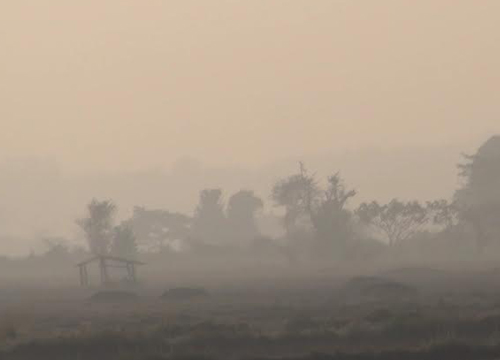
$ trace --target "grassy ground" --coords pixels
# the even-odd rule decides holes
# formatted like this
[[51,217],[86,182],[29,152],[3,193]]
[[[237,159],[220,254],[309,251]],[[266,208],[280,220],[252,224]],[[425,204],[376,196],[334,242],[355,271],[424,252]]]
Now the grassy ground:
[[273,358],[296,359],[500,359],[500,292],[496,290],[496,277],[487,278],[483,274],[447,275],[405,270],[381,275],[376,278],[337,279],[327,283],[314,282],[269,286],[273,284],[227,286],[211,289],[209,298],[187,301],[163,301],[159,298],[164,289],[160,287],[142,288],[136,301],[97,303],[88,301],[94,291],[68,288],[50,289],[9,289],[0,294],[0,359],[100,360],[129,359],[269,359]]

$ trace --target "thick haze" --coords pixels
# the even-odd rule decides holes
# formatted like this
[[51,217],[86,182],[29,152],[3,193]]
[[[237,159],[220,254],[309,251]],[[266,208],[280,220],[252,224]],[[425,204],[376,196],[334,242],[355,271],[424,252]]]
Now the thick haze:
[[[35,234],[72,233],[74,219],[92,196],[111,197],[128,212],[134,204],[188,211],[192,208],[199,190],[205,186],[222,186],[229,192],[251,186],[266,200],[273,181],[295,169],[295,161],[302,158],[321,173],[340,169],[365,198],[411,197],[432,198],[449,196],[456,186],[455,165],[461,151],[472,152],[492,133],[500,132],[500,21],[500,2],[496,0],[291,1],[222,1],[52,0],[48,1],[6,0],[0,1],[0,223],[4,233],[27,237]],[[5,240],[0,251],[24,251],[24,247]]]

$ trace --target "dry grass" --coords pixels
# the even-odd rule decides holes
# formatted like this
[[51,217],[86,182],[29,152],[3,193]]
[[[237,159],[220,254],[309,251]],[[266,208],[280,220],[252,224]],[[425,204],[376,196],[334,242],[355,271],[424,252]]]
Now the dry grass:
[[282,289],[234,288],[211,289],[209,297],[185,302],[166,302],[159,299],[163,289],[145,289],[137,301],[125,303],[94,303],[88,300],[93,293],[74,289],[60,289],[49,292],[33,290],[13,296],[11,302],[0,304],[0,358],[17,360],[38,359],[62,360],[73,359],[85,360],[182,359],[237,359],[293,358],[314,359],[459,359],[489,359],[500,358],[500,295],[487,289],[470,289],[465,285],[452,289],[442,286],[439,291],[419,288],[419,298],[357,298],[352,302],[352,298],[344,295],[346,288],[339,284],[328,288],[309,286]]

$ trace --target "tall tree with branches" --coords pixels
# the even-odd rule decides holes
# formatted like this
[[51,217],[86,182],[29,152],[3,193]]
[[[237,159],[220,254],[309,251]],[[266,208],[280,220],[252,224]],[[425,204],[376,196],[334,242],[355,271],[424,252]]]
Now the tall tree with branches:
[[319,198],[316,202],[316,206],[310,209],[311,220],[315,231],[316,239],[319,243],[321,250],[326,244],[336,245],[338,250],[345,246],[351,237],[351,212],[346,209],[345,206],[349,200],[356,195],[356,191],[352,189],[348,190],[338,172],[328,178],[328,187],[320,194]]
[[375,201],[370,203],[364,203],[360,205],[356,212],[362,222],[372,226],[382,232],[388,240],[388,244],[392,246],[409,239],[422,229],[424,225],[428,223],[429,219],[429,213],[427,208],[416,201],[404,202],[394,199],[388,203],[381,205]]
[[309,218],[312,210],[317,202],[320,191],[314,176],[309,174],[303,163],[299,163],[299,172],[284,179],[278,181],[273,187],[271,197],[275,205],[285,208],[284,223],[285,229],[289,237],[296,229],[300,222],[304,217]]
[[278,182],[273,188],[272,197],[276,205],[285,207],[284,223],[289,239],[293,237],[297,229],[306,230],[306,233],[302,232],[302,236],[312,235],[311,249],[315,255],[323,255],[330,259],[334,256],[342,256],[345,252],[347,244],[352,237],[351,219],[352,213],[346,207],[347,201],[356,195],[356,190],[347,189],[339,173],[329,177],[327,186],[324,190],[319,186],[314,175],[310,175],[304,165],[300,162],[299,173]]

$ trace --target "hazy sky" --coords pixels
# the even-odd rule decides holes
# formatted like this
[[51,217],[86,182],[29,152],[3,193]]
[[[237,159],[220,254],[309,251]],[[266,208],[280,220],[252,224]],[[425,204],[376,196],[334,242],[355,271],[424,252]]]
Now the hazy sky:
[[69,169],[136,169],[170,164],[179,157],[191,156],[212,164],[260,165],[276,158],[366,146],[394,146],[476,142],[491,132],[500,132],[500,0],[381,0],[377,1],[259,0],[174,0],[101,0],[67,1],[1,0],[0,5],[0,159],[36,156],[55,160]]

